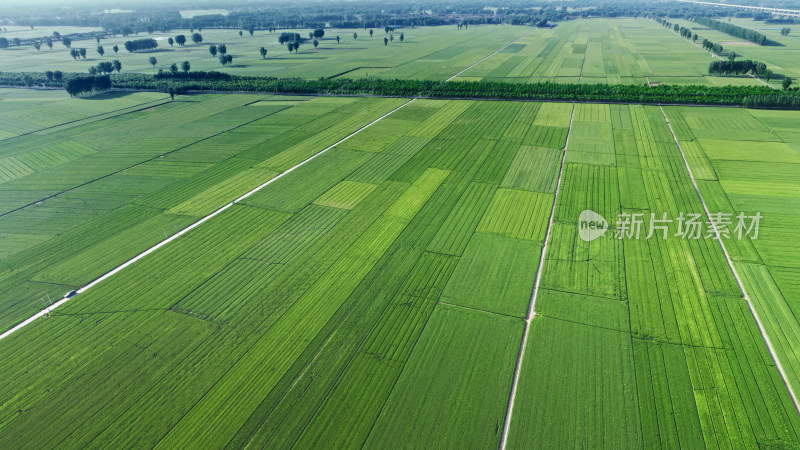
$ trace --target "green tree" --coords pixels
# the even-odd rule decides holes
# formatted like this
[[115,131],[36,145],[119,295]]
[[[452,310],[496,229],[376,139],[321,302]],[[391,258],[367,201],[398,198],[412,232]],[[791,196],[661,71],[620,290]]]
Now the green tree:
[[393,43],[394,38],[393,36],[395,35],[391,34],[389,37],[391,42],[392,41]]
[[293,42],[289,42],[288,44],[287,42],[287,48],[290,54],[294,49],[294,47]]
[[324,29],[320,28],[313,30],[313,38],[320,39],[323,37],[324,37],[325,31],[324,33]]
[[47,70],[46,72],[45,70],[45,75],[48,81],[53,81],[53,75],[54,77],[53,71]]
[[239,30],[238,33],[241,38],[243,35],[243,31],[241,30]]
[[86,58],[86,54],[87,52],[85,48],[80,48],[78,51],[81,58],[85,59]]
[[115,70],[119,73],[121,70],[122,66],[120,61],[118,60],[113,60],[112,63],[114,70]]
[[112,48],[112,49],[116,55],[118,53],[119,49],[118,45],[114,45]]
[[186,42],[186,38],[185,35],[181,34],[174,37],[175,43],[176,43],[180,46],[184,46]]
[[788,36],[790,33],[791,29],[789,28],[784,27],[783,29],[782,27],[780,34],[783,36]]
[[67,37],[63,37],[61,40],[62,44],[67,48],[71,48],[71,39]]
[[370,37],[373,37],[373,34],[374,30],[372,29],[370,29],[369,32]]
[[210,45],[209,48],[209,53],[210,53],[212,57],[216,57],[218,50],[216,45]]
[[358,35],[357,32],[354,32],[353,35],[354,40],[357,40]]
[[694,43],[695,42],[697,41],[699,37],[697,33],[695,33],[692,35],[692,39]]
[[181,68],[184,73],[188,73],[190,70],[191,66],[189,62],[190,61],[183,61],[181,64]]
[[250,37],[253,37],[254,33],[254,26],[252,25],[250,25],[248,29],[248,34],[249,32]]
[[97,73],[97,68],[95,66],[91,66],[90,68],[89,66],[88,72],[92,75],[98,74]]
[[63,76],[62,72],[58,70],[57,70],[53,72],[53,79],[58,82],[62,80]]
[[50,50],[52,50],[53,44],[52,40],[48,39],[47,38],[46,44]]
[[99,45],[100,43],[101,37],[100,35],[96,35],[95,38],[97,44]]
[[155,69],[155,67],[157,63],[157,59],[158,58],[150,56],[152,57],[149,57],[149,62]]
[[338,34],[336,37],[337,45],[340,41],[340,37]]
[[217,46],[218,52],[224,55],[225,54],[227,54],[227,48],[225,44],[221,44]]
[[146,31],[149,33],[147,34],[152,34],[155,30],[153,26],[152,25],[148,25],[146,28]]
[[786,90],[790,87],[792,83],[792,79],[788,77],[787,77],[783,79],[782,86],[785,91]]
[[198,44],[202,43],[203,39],[202,35],[199,33],[193,33],[191,37],[193,43]]
[[263,60],[265,58],[267,54],[267,49],[265,47],[261,47],[260,50],[259,50]]
[[404,40],[404,33],[401,33],[400,36],[400,42],[403,42]]
[[387,46],[389,41],[390,40],[386,37],[384,37],[384,45]]
[[170,66],[170,72],[173,74],[177,74],[179,70],[177,65],[176,63],[172,63]]
[[314,48],[317,48],[319,44],[318,40],[314,38],[313,43]]
[[104,56],[104,50],[103,46],[98,46],[96,50],[98,54],[102,57]]
[[169,37],[167,41],[170,46],[172,47],[174,43],[174,39],[171,37]]
[[8,40],[4,37],[0,37],[0,47],[1,49],[5,49],[8,48],[9,44]]
[[34,48],[38,51],[40,51],[41,45],[38,41],[34,43]]
[[219,59],[220,63],[224,66],[228,64],[232,63],[233,58],[232,55],[220,54]]

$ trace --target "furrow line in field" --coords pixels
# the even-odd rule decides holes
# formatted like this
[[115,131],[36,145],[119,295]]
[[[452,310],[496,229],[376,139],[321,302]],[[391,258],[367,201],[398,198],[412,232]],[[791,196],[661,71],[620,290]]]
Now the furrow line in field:
[[276,176],[268,180],[204,217],[195,222],[166,239],[153,246],[86,285],[76,290],[76,294],[70,297],[66,296],[1,334],[0,341],[38,319],[45,316],[77,295],[86,291],[150,254],[230,208],[238,202],[247,198],[269,185],[289,174],[373,125],[414,101],[417,98],[413,98],[336,142]]
[[532,320],[535,315],[534,309],[536,300],[539,290],[541,278],[547,250],[550,239],[555,216],[555,210],[564,172],[565,159],[574,118],[575,108],[574,102],[573,104],[569,127],[564,148],[562,152],[558,178],[543,246],[541,251],[539,263],[525,321],[525,325],[514,372],[499,449],[505,450],[507,444],[515,399],[517,389],[527,341]]

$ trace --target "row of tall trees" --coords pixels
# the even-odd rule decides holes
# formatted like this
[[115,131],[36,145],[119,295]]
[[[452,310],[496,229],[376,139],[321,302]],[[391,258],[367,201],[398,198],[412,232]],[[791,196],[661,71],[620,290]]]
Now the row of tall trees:
[[702,44],[702,46],[705,50],[710,51],[717,55],[721,55],[724,49],[722,45],[712,42],[707,39],[703,39]]
[[451,98],[583,101],[728,105],[771,108],[800,108],[800,96],[797,88],[789,88],[791,80],[787,82],[787,90],[777,91],[767,86],[719,86],[661,85],[652,87],[645,85],[572,84],[550,82],[525,84],[489,81],[471,82],[461,81],[444,83],[432,80],[348,79],[339,78],[312,80],[231,75],[217,72],[182,72],[170,70],[151,75],[136,73],[116,74],[107,82],[102,81],[101,76],[89,77],[73,74],[64,74],[62,83],[54,81],[45,74],[0,72],[0,84],[21,86],[35,84],[67,87],[69,80],[78,79],[69,84],[69,91],[74,95],[108,88],[157,89],[164,83],[168,83],[180,91],[248,91],[269,93],[412,96],[439,98]]
[[701,16],[695,16],[691,19],[697,23],[733,36],[741,38],[760,45],[764,45],[767,41],[767,37],[763,34],[754,30],[736,25]]

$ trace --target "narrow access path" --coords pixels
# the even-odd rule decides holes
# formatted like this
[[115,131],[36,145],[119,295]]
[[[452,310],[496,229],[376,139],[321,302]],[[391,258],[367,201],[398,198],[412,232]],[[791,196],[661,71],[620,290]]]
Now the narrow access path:
[[700,191],[690,166],[678,139],[664,110],[660,107],[662,113],[684,162],[686,168],[695,190],[706,215],[707,219],[713,230],[716,239],[719,243],[728,265],[745,300],[755,320],[762,337],[765,343],[785,386],[789,393],[797,413],[800,414],[800,405],[785,372],[762,322],[747,292],[732,261],[715,223],[711,219],[710,212],[704,199]]
[[534,285],[525,321],[525,327],[522,338],[515,367],[500,444],[499,446],[500,450],[505,450],[507,444],[508,438],[520,373],[524,357],[527,340],[530,330],[532,320],[535,315],[534,309],[539,290],[541,278],[555,215],[555,210],[563,176],[566,154],[573,123],[575,108],[575,104],[573,104],[569,128],[564,149],[563,148],[556,189],[554,197],[544,243],[542,248]]
[[467,67],[463,69],[444,81],[446,82],[450,81],[458,76],[463,73],[484,61],[498,53],[533,32],[533,29],[523,35],[497,50],[482,59]]
[[413,98],[338,141],[260,185],[230,202],[166,239],[153,246],[86,285],[76,290],[76,295],[68,298],[66,296],[6,331],[0,335],[0,341],[32,323],[37,319],[45,316],[68,301],[87,291],[99,283],[113,276],[122,270],[180,237],[230,208],[238,202],[247,198],[264,188],[310,162],[326,152],[366,129],[414,101],[417,98]]

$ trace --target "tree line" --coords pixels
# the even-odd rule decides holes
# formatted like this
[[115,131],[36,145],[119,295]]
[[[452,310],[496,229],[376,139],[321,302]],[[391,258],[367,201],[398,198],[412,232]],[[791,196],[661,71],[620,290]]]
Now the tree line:
[[764,45],[768,38],[763,34],[751,29],[705,17],[701,16],[695,16],[691,19],[697,23],[733,36],[741,38],[760,45]]
[[[413,97],[524,100],[589,101],[633,103],[654,103],[728,105],[744,106],[746,98],[750,97],[749,104],[761,107],[788,108],[798,104],[795,100],[770,100],[774,103],[768,106],[765,100],[757,100],[765,96],[798,97],[798,89],[794,88],[778,92],[767,86],[718,86],[668,85],[650,86],[644,85],[570,84],[548,82],[524,84],[495,81],[481,81],[477,82],[459,81],[444,82],[431,80],[360,79],[354,80],[337,78],[313,80],[232,75],[215,72],[183,72],[163,71],[155,75],[137,73],[115,74],[110,77],[111,88],[146,90],[160,90],[164,86],[168,86],[176,92],[195,91],[234,91],[297,94],[376,95]],[[48,79],[44,74],[0,73],[0,84],[7,85],[25,86],[29,83],[48,86],[64,86],[64,81],[81,76],[76,74],[64,74],[62,83]]]
[[717,55],[721,55],[723,51],[723,46],[719,44],[712,42],[707,39],[703,39],[702,44],[702,46],[705,50],[710,51]]
[[195,72],[171,70],[152,75],[135,73],[89,76],[74,74],[61,74],[61,80],[56,80],[54,73],[0,73],[0,85],[11,86],[39,85],[65,88],[72,96],[111,88],[161,91],[175,93],[190,91],[212,91],[282,93],[288,94],[371,95],[415,97],[559,101],[597,101],[602,102],[728,105],[761,108],[800,109],[800,93],[797,88],[788,88],[783,91],[776,91],[767,86],[748,86],[642,85],[572,84],[547,82],[524,84],[495,81],[481,81],[477,82],[459,81],[444,82],[431,80],[361,79],[354,80],[337,78],[313,80],[232,75],[215,72]]

